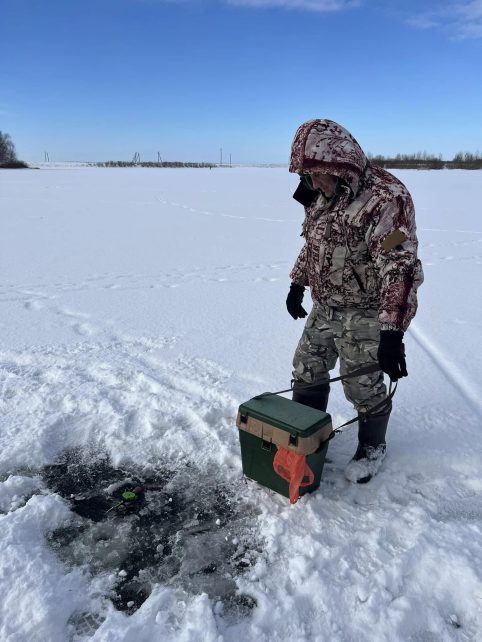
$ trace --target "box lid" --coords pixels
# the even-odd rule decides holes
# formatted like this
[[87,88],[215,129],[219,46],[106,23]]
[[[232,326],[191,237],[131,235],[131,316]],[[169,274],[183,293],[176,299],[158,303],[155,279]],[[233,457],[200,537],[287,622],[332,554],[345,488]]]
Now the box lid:
[[331,422],[331,416],[324,412],[285,398],[278,395],[273,395],[265,396],[259,395],[240,405],[239,410],[240,415],[249,416],[298,436],[305,437],[314,434],[327,424]]

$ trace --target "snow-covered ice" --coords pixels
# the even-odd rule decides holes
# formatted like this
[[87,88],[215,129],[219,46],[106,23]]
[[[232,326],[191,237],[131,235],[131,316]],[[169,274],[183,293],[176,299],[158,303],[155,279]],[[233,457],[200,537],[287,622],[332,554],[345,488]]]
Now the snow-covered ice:
[[[388,451],[381,472],[365,487],[346,482],[342,470],[356,448],[355,429],[348,429],[331,443],[320,489],[291,506],[285,499],[243,479],[234,417],[239,403],[263,391],[289,386],[292,353],[303,327],[284,310],[290,269],[300,247],[301,208],[291,198],[297,179],[282,168],[184,169],[57,168],[0,172],[0,639],[10,642],[79,640],[112,641],[300,641],[363,642],[482,640],[482,415],[480,342],[482,311],[480,292],[482,261],[482,184],[480,171],[396,171],[414,195],[425,280],[420,290],[420,310],[406,337],[409,377],[399,384],[389,431]],[[250,596],[257,607],[228,614],[202,585],[158,583],[146,601],[132,614],[114,609],[107,593],[124,569],[94,573],[86,560],[71,564],[48,543],[52,533],[76,524],[69,502],[51,488],[42,472],[74,449],[109,457],[111,466],[131,471],[189,464],[231,488],[237,501],[244,501],[258,550],[235,580],[240,595]],[[244,534],[227,531],[221,515],[212,515],[212,528],[183,560],[196,565],[204,542],[237,546]],[[339,386],[334,385],[329,408],[337,425],[354,415]],[[201,478],[193,476],[193,495]]]

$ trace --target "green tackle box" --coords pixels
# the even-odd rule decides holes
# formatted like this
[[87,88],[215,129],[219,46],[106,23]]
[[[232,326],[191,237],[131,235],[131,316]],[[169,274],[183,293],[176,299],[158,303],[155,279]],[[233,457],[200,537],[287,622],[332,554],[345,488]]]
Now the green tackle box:
[[236,422],[239,432],[243,471],[246,476],[284,496],[289,497],[289,483],[277,474],[273,467],[273,461],[278,448],[281,447],[306,456],[306,462],[315,475],[313,484],[300,488],[300,495],[316,490],[320,483],[322,471],[328,446],[328,439],[333,431],[331,416],[326,413],[309,407],[277,395],[272,395],[264,393],[240,405]]

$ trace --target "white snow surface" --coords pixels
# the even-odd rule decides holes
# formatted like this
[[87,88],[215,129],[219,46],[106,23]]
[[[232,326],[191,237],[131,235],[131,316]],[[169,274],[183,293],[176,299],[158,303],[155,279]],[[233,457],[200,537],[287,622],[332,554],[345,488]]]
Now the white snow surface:
[[[300,248],[301,207],[290,197],[298,181],[283,168],[183,169],[108,169],[80,168],[0,171],[0,640],[7,642],[60,641],[70,639],[68,620],[76,610],[96,612],[102,602],[105,618],[87,639],[98,641],[230,641],[431,642],[482,640],[482,420],[480,339],[482,323],[482,173],[475,171],[395,171],[414,195],[425,281],[419,292],[419,311],[406,336],[409,377],[400,382],[389,429],[387,455],[380,473],[365,487],[344,480],[343,468],[356,449],[356,428],[351,428],[331,442],[320,489],[291,507],[287,500],[251,482],[243,484],[235,416],[240,403],[261,392],[289,387],[292,354],[303,328],[285,310],[290,268]],[[258,605],[250,615],[235,621],[222,619],[208,595],[190,595],[180,589],[160,585],[131,617],[104,604],[102,578],[63,564],[46,542],[47,533],[69,520],[68,503],[45,487],[36,472],[66,448],[79,446],[107,451],[115,465],[190,459],[201,468],[213,468],[261,511],[254,520],[263,548],[255,565],[237,580],[239,590],[256,598]],[[337,425],[354,415],[338,384],[333,385],[329,409]]]

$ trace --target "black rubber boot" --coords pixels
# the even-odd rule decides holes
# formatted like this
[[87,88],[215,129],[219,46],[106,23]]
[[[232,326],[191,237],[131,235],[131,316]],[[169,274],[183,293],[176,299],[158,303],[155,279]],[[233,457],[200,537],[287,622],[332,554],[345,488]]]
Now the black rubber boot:
[[330,385],[326,383],[315,385],[308,388],[303,388],[306,384],[294,381],[292,400],[316,409],[325,412],[327,408],[330,389]]
[[358,436],[359,442],[357,450],[354,456],[345,469],[345,475],[350,481],[358,483],[367,483],[377,473],[386,454],[386,443],[385,439],[390,413],[389,411],[383,414],[377,414],[364,419],[359,419],[359,429]]
[[391,409],[389,411],[383,414],[378,414],[370,416],[366,419],[359,419],[358,426],[359,426],[358,435],[358,439],[360,444],[373,447],[377,447],[381,445],[385,445],[385,440]]

